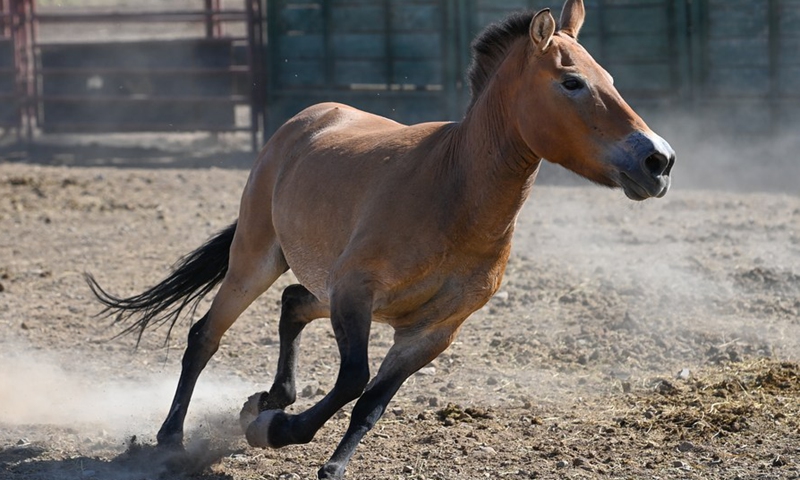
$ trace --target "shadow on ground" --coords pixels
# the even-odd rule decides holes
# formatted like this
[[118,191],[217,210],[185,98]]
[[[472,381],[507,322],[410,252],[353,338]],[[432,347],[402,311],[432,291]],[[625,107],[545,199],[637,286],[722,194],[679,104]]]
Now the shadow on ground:
[[52,458],[52,452],[36,444],[17,445],[0,450],[0,470],[16,479],[82,480],[96,478],[115,480],[137,480],[147,478],[169,478],[173,479],[188,478],[207,480],[228,480],[234,478],[227,474],[213,472],[210,467],[225,457],[240,452],[228,447],[211,446],[208,441],[199,441],[187,447],[186,451],[160,449],[154,446],[139,443],[135,436],[129,439],[126,451],[112,458],[92,457],[84,455],[67,458]]

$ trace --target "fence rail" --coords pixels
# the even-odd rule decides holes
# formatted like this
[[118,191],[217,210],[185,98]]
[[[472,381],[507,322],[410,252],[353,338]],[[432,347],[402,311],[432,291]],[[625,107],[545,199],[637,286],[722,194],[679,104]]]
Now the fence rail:
[[[269,33],[266,135],[302,107],[321,100],[341,100],[407,122],[459,118],[468,103],[469,91],[463,76],[470,61],[469,44],[483,27],[515,10],[553,7],[562,0],[412,0],[407,2],[351,0],[272,0],[268,2],[267,29]],[[586,0],[587,21],[581,33],[581,43],[611,72],[621,93],[639,110],[687,110],[698,116],[708,115],[715,128],[737,133],[768,134],[795,128],[800,121],[800,10],[799,0]],[[361,85],[384,86],[366,91]],[[396,85],[410,84],[406,91]]]
[[[93,10],[48,12],[37,11],[34,0],[0,0],[0,29],[4,34],[0,41],[0,96],[8,93],[3,74],[13,68],[16,77],[14,118],[0,109],[0,124],[30,138],[35,128],[43,133],[151,132],[208,131],[249,131],[255,150],[263,119],[263,18],[260,0],[241,0],[243,9],[222,9],[219,0],[202,0],[202,10],[118,11]],[[153,23],[171,25],[195,24],[203,28],[201,33],[181,38],[127,39],[115,38],[113,29],[122,25],[139,25],[152,27]],[[105,38],[75,39],[73,34],[57,41],[47,34],[57,27],[66,32],[80,32],[84,24],[99,24],[113,26]],[[243,34],[223,35],[224,25],[236,25]],[[241,108],[249,109],[249,123],[236,113]],[[10,47],[2,48],[7,37]],[[13,66],[7,64],[12,57]]]
[[[200,128],[213,131],[250,130],[254,147],[261,129],[265,138],[292,115],[308,105],[323,101],[340,101],[408,123],[460,118],[469,101],[469,88],[463,77],[470,61],[470,43],[483,27],[515,10],[553,7],[559,0],[239,0],[244,8],[221,8],[221,0],[196,0],[202,9],[114,12],[38,12],[32,0],[0,0],[0,99],[0,127],[30,135],[32,131],[182,131]],[[800,119],[800,0],[585,0],[588,15],[580,41],[612,74],[621,93],[639,110],[686,111],[729,133],[763,135],[796,129]],[[205,32],[192,38],[112,41],[41,40],[50,29],[80,28],[81,24],[110,21],[120,25],[139,25],[160,33],[153,25],[196,22]],[[222,35],[227,24],[244,25],[236,35]],[[249,122],[242,123],[235,110],[248,108]]]

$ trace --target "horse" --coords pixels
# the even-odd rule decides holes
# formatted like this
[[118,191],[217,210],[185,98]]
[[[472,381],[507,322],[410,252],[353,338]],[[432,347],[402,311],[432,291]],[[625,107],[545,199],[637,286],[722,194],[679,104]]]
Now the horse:
[[[310,106],[283,124],[261,149],[244,187],[237,220],[177,263],[164,281],[140,294],[121,298],[104,291],[89,273],[86,280],[108,314],[128,323],[125,331],[142,331],[153,323],[170,322],[170,330],[183,311],[220,284],[208,312],[190,328],[178,384],[169,412],[157,434],[158,447],[182,448],[184,419],[199,375],[218,348],[222,337],[247,307],[290,268],[300,282],[283,290],[279,322],[279,357],[272,387],[247,399],[239,417],[248,443],[253,447],[274,448],[310,442],[321,427],[347,403],[356,400],[345,435],[317,475],[323,479],[341,478],[360,441],[376,423],[404,381],[451,345],[464,321],[491,298],[501,284],[519,211],[530,192],[543,158],[556,163],[598,184],[621,189],[633,201],[666,195],[676,154],[666,141],[652,131],[615,90],[613,79],[576,40],[586,15],[582,0],[566,0],[558,24],[549,10],[516,13],[484,30],[472,44],[473,56],[468,75],[472,97],[462,121],[406,125],[341,104],[327,103]],[[284,410],[296,400],[295,379],[301,332],[310,321],[329,317],[341,357],[335,385],[319,402],[297,415]],[[372,380],[367,353],[372,322],[383,322],[394,328],[393,343]]]

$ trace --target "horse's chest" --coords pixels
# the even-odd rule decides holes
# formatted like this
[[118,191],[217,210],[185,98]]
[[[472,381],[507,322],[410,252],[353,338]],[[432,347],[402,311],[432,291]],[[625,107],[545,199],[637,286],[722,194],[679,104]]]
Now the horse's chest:
[[399,328],[406,326],[419,326],[457,319],[462,320],[486,304],[499,287],[503,269],[491,264],[476,266],[468,269],[462,268],[449,271],[444,270],[423,278],[403,288],[388,292],[376,298],[375,320]]

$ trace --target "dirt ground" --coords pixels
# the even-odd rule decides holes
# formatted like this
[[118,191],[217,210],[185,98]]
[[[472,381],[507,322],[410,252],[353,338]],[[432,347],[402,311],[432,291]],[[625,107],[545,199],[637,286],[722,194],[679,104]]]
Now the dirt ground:
[[[537,185],[519,220],[514,251],[501,292],[468,320],[454,345],[405,384],[378,425],[360,446],[346,474],[351,479],[605,478],[708,479],[800,479],[800,196],[780,193],[738,193],[680,188],[680,181],[664,199],[633,204],[619,192],[599,188]],[[311,479],[344,433],[350,406],[330,421],[310,444],[272,451],[248,448],[237,426],[238,409],[249,394],[269,386],[277,357],[277,304],[281,289],[293,281],[289,273],[241,317],[203,375],[187,421],[189,453],[180,473],[151,447],[171,398],[189,321],[179,324],[167,346],[164,329],[147,332],[136,351],[134,337],[115,338],[109,320],[94,316],[99,309],[82,277],[89,271],[111,292],[129,296],[162,279],[173,262],[235,219],[240,193],[248,172],[243,169],[127,169],[41,166],[0,161],[0,480],[67,479]],[[338,359],[329,324],[319,320],[304,333],[296,411],[309,407],[331,386]],[[391,342],[391,330],[376,324],[370,349],[374,372]]]

